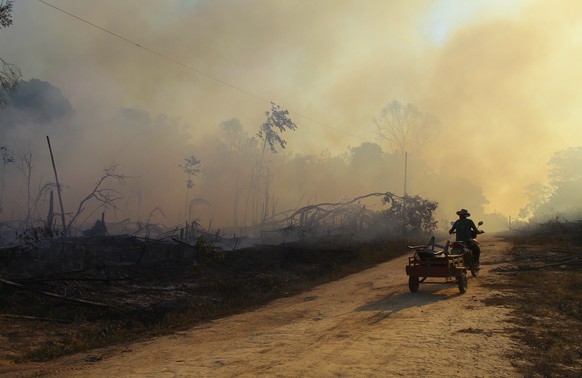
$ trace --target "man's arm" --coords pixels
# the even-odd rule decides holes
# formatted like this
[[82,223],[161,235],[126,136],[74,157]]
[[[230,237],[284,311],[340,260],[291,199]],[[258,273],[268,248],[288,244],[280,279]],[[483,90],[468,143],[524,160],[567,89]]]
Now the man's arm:
[[453,234],[457,226],[457,221],[455,221],[452,226],[450,230],[449,229],[449,234]]
[[480,232],[475,224],[473,220],[469,219],[470,221],[470,225],[471,229],[477,233],[481,233]]

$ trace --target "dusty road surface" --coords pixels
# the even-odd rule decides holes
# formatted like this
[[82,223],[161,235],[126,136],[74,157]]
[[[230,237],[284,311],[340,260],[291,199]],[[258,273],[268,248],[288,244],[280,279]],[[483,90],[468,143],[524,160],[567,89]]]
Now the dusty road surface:
[[511,246],[491,235],[480,238],[483,252],[481,275],[477,278],[470,278],[467,294],[460,295],[456,284],[421,284],[419,293],[410,293],[404,268],[407,260],[403,257],[293,297],[277,300],[253,311],[213,321],[176,334],[139,342],[102,349],[66,357],[49,363],[20,365],[3,376],[23,377],[40,375],[51,377],[275,377],[417,377],[421,376],[498,377],[518,376],[506,355],[516,347],[508,335],[509,309],[484,305],[484,299],[499,295],[481,284],[499,279],[498,274],[489,271],[505,260],[504,254]]

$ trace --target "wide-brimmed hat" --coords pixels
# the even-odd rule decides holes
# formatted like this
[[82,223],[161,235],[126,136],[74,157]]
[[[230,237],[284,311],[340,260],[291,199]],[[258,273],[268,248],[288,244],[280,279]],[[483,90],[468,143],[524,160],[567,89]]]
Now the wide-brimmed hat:
[[456,212],[456,214],[460,216],[470,216],[470,214],[466,209],[462,209]]

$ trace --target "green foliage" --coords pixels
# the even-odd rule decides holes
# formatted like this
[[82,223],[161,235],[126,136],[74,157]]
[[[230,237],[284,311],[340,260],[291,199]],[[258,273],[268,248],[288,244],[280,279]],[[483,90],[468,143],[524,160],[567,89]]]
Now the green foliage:
[[195,176],[202,171],[200,167],[202,161],[195,156],[196,155],[192,155],[184,160],[184,164],[179,164],[179,167],[183,169],[184,172],[188,177],[186,181],[186,202],[185,209],[186,221],[188,221],[190,217],[190,210],[189,195],[190,189],[194,188],[194,184],[192,180],[192,176]]
[[199,272],[206,267],[224,261],[224,252],[216,248],[215,248],[214,244],[203,236],[201,236],[197,239],[194,247],[196,252],[195,257],[193,263],[193,267],[195,272]]
[[[19,69],[14,65],[7,62],[0,58],[0,108],[3,108],[8,103],[7,95],[14,91],[21,76]],[[11,16],[13,1],[11,0],[0,0],[0,29],[8,27],[12,25],[12,14]]]
[[439,223],[434,218],[434,213],[438,206],[438,202],[425,199],[417,195],[413,196],[398,197],[389,193],[383,198],[383,203],[388,203],[392,206],[385,213],[389,220],[394,222],[400,226],[400,230],[404,233],[409,232],[418,233],[434,231]]
[[554,154],[550,160],[549,163],[551,169],[549,177],[552,184],[555,185],[559,185],[566,182],[581,181],[582,179],[582,172],[580,168],[582,165],[582,146],[577,147],[572,147],[568,149],[560,151]]
[[188,158],[184,159],[185,164],[180,164],[179,167],[183,169],[184,172],[190,176],[194,176],[198,174],[201,170],[200,168],[201,160],[196,157],[196,156],[193,155]]
[[266,121],[262,124],[258,133],[258,137],[268,143],[272,152],[276,153],[275,145],[277,144],[284,149],[286,145],[286,141],[278,134],[287,130],[295,130],[297,127],[295,123],[288,117],[289,111],[280,108],[280,106],[272,102],[271,103],[271,112],[265,112],[266,117]]
[[0,146],[0,159],[1,159],[4,166],[15,161],[14,157],[14,153],[4,146]]
[[554,153],[548,164],[550,168],[549,179],[549,185],[534,184],[528,187],[528,205],[520,211],[520,216],[538,222],[544,221],[549,218],[559,217],[572,220],[582,216],[582,193],[579,188],[582,188],[582,174],[580,168],[582,165],[582,146],[577,147],[573,147]]
[[191,179],[192,176],[196,176],[201,170],[200,166],[202,161],[193,155],[188,158],[184,159],[184,164],[180,164],[179,167],[183,169],[184,173],[188,174],[187,187],[190,190],[194,185]]
[[6,1],[2,0],[1,2],[0,0],[0,28],[5,28],[11,26],[13,22],[11,13],[12,11],[13,0],[8,0]]

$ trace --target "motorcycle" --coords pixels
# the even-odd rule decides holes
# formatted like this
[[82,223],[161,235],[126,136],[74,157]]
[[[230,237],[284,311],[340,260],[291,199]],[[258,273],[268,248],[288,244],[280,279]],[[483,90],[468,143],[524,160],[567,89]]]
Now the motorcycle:
[[[464,263],[466,268],[470,270],[472,277],[477,277],[479,273],[480,268],[479,264],[475,260],[473,254],[473,250],[466,243],[462,241],[455,241],[451,243],[451,247],[450,254],[461,255],[463,256]],[[476,240],[478,234],[484,233],[484,231],[480,230],[478,232],[472,231],[472,242],[477,245],[480,243]],[[483,225],[483,221],[479,221],[478,226]],[[452,225],[455,222],[451,222]]]

